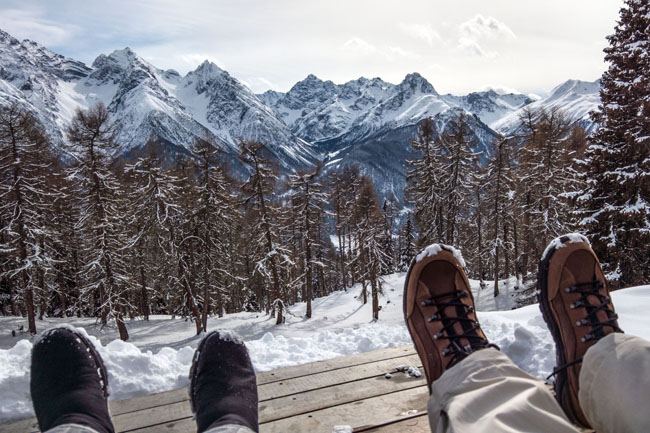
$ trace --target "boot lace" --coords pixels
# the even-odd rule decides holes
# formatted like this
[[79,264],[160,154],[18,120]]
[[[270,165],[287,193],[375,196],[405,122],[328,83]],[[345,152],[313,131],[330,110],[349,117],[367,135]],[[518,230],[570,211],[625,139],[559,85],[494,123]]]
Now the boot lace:
[[[573,302],[569,305],[569,309],[585,308],[586,316],[575,323],[577,327],[588,326],[592,329],[579,340],[583,343],[594,342],[598,341],[606,335],[603,328],[607,327],[612,328],[613,332],[623,332],[617,324],[618,315],[609,307],[611,299],[608,295],[604,295],[598,291],[604,287],[604,282],[596,280],[586,282],[577,283],[564,289],[567,293],[580,293],[580,299]],[[547,377],[547,380],[554,376],[559,372],[571,366],[582,362],[583,358],[581,357],[554,369],[553,373]],[[605,311],[608,320],[601,321],[596,314],[600,311]],[[596,297],[597,301],[594,305],[590,301],[590,296]]]
[[[442,329],[437,333],[433,335],[433,340],[440,340],[444,339],[449,340],[449,344],[442,352],[442,356],[446,357],[450,356],[452,357],[447,367],[448,368],[454,365],[467,356],[477,350],[489,347],[493,347],[499,350],[498,346],[491,344],[477,333],[481,325],[476,321],[468,316],[475,311],[473,307],[462,302],[461,299],[470,295],[466,290],[458,291],[455,290],[422,300],[422,307],[433,306],[437,307],[437,312],[429,317],[426,321],[430,322],[439,321],[443,323]],[[456,316],[447,316],[446,309],[451,306],[456,312]],[[457,334],[455,324],[460,324],[463,332]],[[462,345],[461,341],[464,338],[470,343]]]

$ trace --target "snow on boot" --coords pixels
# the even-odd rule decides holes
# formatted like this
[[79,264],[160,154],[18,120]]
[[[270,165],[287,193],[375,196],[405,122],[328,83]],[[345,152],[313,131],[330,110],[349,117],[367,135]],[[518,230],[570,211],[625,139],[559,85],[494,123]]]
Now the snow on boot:
[[551,376],[555,376],[554,386],[557,399],[567,415],[571,420],[586,427],[590,426],[581,409],[578,398],[580,370],[583,356],[589,348],[606,335],[615,332],[621,332],[609,293],[606,280],[597,258],[586,238],[578,234],[569,234],[556,239],[551,242],[544,253],[538,268],[538,288],[540,309],[556,344],[556,368]]
[[403,306],[406,323],[418,354],[423,364],[430,393],[432,382],[438,379],[444,372],[473,352],[488,347],[499,348],[489,343],[479,325],[475,310],[473,297],[467,277],[463,269],[464,262],[459,252],[451,246],[434,244],[429,246],[414,259],[406,276],[403,300]]
[[223,332],[213,331],[203,338],[195,353],[190,372],[190,385],[189,390],[191,407],[197,423],[198,433],[214,427],[234,424],[247,427],[255,432],[259,432],[258,421],[258,397],[255,373],[246,348],[243,342],[239,337]]
[[107,403],[108,391],[108,377],[105,366],[93,345],[84,335],[70,328],[56,328],[45,332],[32,349],[30,391],[35,412],[40,429],[44,431],[63,424],[78,424],[90,427],[100,433],[114,433],[114,428],[110,418]]

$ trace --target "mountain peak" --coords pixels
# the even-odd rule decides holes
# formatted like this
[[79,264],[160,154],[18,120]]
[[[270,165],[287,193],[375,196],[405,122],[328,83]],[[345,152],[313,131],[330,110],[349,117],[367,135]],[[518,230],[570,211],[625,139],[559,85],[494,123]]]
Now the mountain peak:
[[195,69],[194,73],[199,73],[205,75],[217,75],[226,72],[216,64],[206,59]]
[[414,72],[407,75],[404,79],[399,85],[402,88],[407,88],[414,92],[418,91],[425,94],[438,94],[433,86],[422,76],[418,72]]
[[555,99],[560,98],[567,94],[572,93],[580,95],[597,94],[599,90],[600,86],[599,80],[592,82],[583,81],[574,79],[570,79],[555,87],[551,92],[549,99]]
[[323,80],[322,80],[315,75],[314,74],[310,74],[303,80],[301,81],[306,82],[323,82]]
[[3,43],[15,44],[19,43],[19,41],[11,35],[1,29],[0,30],[0,41],[5,42]]

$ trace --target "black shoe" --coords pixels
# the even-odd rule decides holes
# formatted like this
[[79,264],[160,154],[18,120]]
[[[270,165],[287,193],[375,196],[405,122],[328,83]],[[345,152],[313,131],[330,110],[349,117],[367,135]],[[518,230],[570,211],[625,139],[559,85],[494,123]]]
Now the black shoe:
[[246,348],[242,341],[237,337],[213,331],[203,339],[196,350],[190,372],[190,385],[189,390],[191,407],[196,419],[198,433],[217,426],[234,424],[248,427],[255,432],[259,432],[258,421],[258,397],[255,373]]
[[34,346],[32,352],[30,390],[35,413],[41,430],[45,431],[63,424],[78,424],[90,427],[101,433],[114,433],[114,428],[109,415],[107,400],[109,393],[107,371],[93,344],[82,335],[69,328],[55,328],[44,333],[40,340]]

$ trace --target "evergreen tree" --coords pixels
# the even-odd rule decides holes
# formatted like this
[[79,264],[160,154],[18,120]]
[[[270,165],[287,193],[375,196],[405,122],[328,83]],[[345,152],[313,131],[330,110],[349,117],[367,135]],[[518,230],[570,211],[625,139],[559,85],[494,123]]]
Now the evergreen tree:
[[400,240],[399,263],[398,271],[403,272],[407,271],[416,253],[415,236],[412,222],[410,213],[402,229],[400,235]]
[[470,215],[473,185],[476,181],[476,172],[478,168],[477,154],[473,152],[472,147],[476,144],[476,140],[471,131],[464,111],[460,111],[458,115],[453,117],[448,124],[448,129],[443,135],[441,141],[442,153],[445,157],[439,169],[439,176],[442,180],[442,200],[445,211],[442,215],[444,221],[441,240],[450,245],[459,245],[459,220],[467,220]]
[[375,189],[370,178],[363,176],[357,196],[355,217],[357,228],[358,257],[357,262],[360,266],[361,272],[361,280],[363,287],[363,298],[365,303],[367,298],[365,281],[370,284],[371,289],[373,320],[378,320],[379,310],[379,296],[381,289],[380,269],[387,267],[389,259],[385,252],[382,244],[385,220],[381,211]]
[[115,139],[117,128],[110,120],[108,110],[100,103],[86,111],[78,110],[67,131],[70,152],[75,155],[75,164],[70,170],[70,176],[78,182],[81,202],[80,219],[77,226],[83,234],[82,253],[83,257],[82,278],[82,295],[88,299],[93,295],[98,302],[98,311],[102,324],[106,324],[109,318],[115,318],[122,341],[128,339],[128,332],[123,318],[126,312],[134,308],[129,302],[128,290],[130,286],[129,275],[125,261],[126,234],[123,229],[126,222],[123,217],[125,209],[121,188],[115,175],[110,168],[113,161],[112,157],[119,147]]
[[35,298],[37,294],[44,296],[45,289],[44,272],[52,266],[44,246],[44,238],[50,234],[45,226],[46,218],[50,214],[47,203],[51,201],[47,188],[47,181],[50,161],[48,155],[48,141],[32,115],[15,105],[0,110],[0,206],[2,241],[0,245],[3,255],[2,259],[3,281],[16,289],[11,289],[10,296],[20,296],[26,312],[29,332],[33,334],[37,332],[35,318]]
[[277,234],[278,226],[275,215],[276,210],[270,198],[273,192],[275,183],[277,179],[277,175],[269,160],[264,155],[267,146],[259,142],[245,141],[240,143],[240,160],[250,169],[250,174],[242,187],[244,194],[244,202],[254,210],[257,215],[257,224],[255,228],[256,237],[253,241],[260,251],[266,252],[262,258],[255,263],[255,271],[263,275],[271,289],[269,291],[272,297],[271,305],[276,316],[276,324],[283,323],[283,303],[280,285],[280,275],[279,270],[280,262],[285,256],[285,250],[280,246]]
[[650,62],[650,4],[644,0],[626,0],[613,34],[608,37],[609,45],[605,50],[605,59],[610,65],[601,80],[601,104],[592,119],[601,126],[591,139],[587,152],[588,184],[585,193],[581,197],[589,209],[582,223],[591,239],[610,280],[616,281],[622,286],[647,282],[650,277]]
[[192,203],[193,213],[194,234],[200,241],[195,252],[198,257],[198,272],[203,301],[202,320],[203,329],[207,332],[207,319],[211,306],[212,295],[216,295],[216,310],[219,317],[222,317],[224,309],[224,297],[228,292],[228,284],[225,270],[228,265],[227,257],[226,234],[234,223],[236,216],[235,208],[230,192],[230,186],[215,144],[207,140],[196,140],[190,150],[195,159],[195,168],[197,183],[197,192],[196,201]]
[[440,142],[432,118],[425,118],[420,122],[416,138],[411,141],[411,148],[421,157],[406,162],[410,167],[407,171],[407,178],[408,186],[405,192],[408,202],[413,205],[415,224],[418,229],[418,246],[427,245],[441,239],[443,230],[442,219],[444,211],[442,198],[443,194],[442,185],[442,151]]
[[318,166],[314,170],[293,175],[289,175],[289,186],[291,193],[291,204],[293,208],[292,214],[293,218],[292,225],[298,235],[293,239],[293,243],[299,250],[298,254],[303,272],[297,279],[304,279],[305,295],[302,299],[306,301],[306,318],[312,318],[312,306],[311,302],[313,297],[314,267],[317,275],[323,265],[322,260],[314,260],[321,241],[319,234],[322,223],[321,215],[326,199],[322,186],[316,180],[322,167]]
[[524,243],[524,272],[533,272],[536,267],[536,258],[540,256],[548,242],[559,235],[572,231],[575,225],[575,213],[570,204],[569,195],[576,190],[576,176],[567,169],[572,165],[574,156],[568,144],[571,128],[566,116],[557,107],[548,111],[544,110],[535,111],[525,110],[520,119],[524,133],[522,147],[518,158],[517,177],[520,181],[519,201],[523,211]]
[[[493,153],[489,158],[485,174],[485,195],[484,199],[486,203],[487,217],[485,222],[490,246],[489,250],[492,266],[494,285],[494,296],[499,296],[499,278],[502,273],[506,278],[510,271],[507,259],[511,245],[508,236],[508,223],[511,219],[511,203],[514,191],[512,183],[511,170],[513,162],[512,153],[512,138],[500,136],[496,140]],[[501,261],[505,262],[502,269]]]
[[139,296],[137,296],[140,314],[146,319],[158,306],[152,305],[152,299],[162,302],[169,291],[167,277],[169,268],[174,266],[169,256],[171,239],[170,226],[179,224],[179,192],[178,179],[162,167],[162,162],[158,155],[159,144],[150,140],[145,146],[145,156],[140,157],[134,164],[127,165],[126,170],[131,176],[130,182],[133,186],[131,193],[131,205],[129,209],[130,226],[134,229],[131,252],[131,257],[140,288]]

